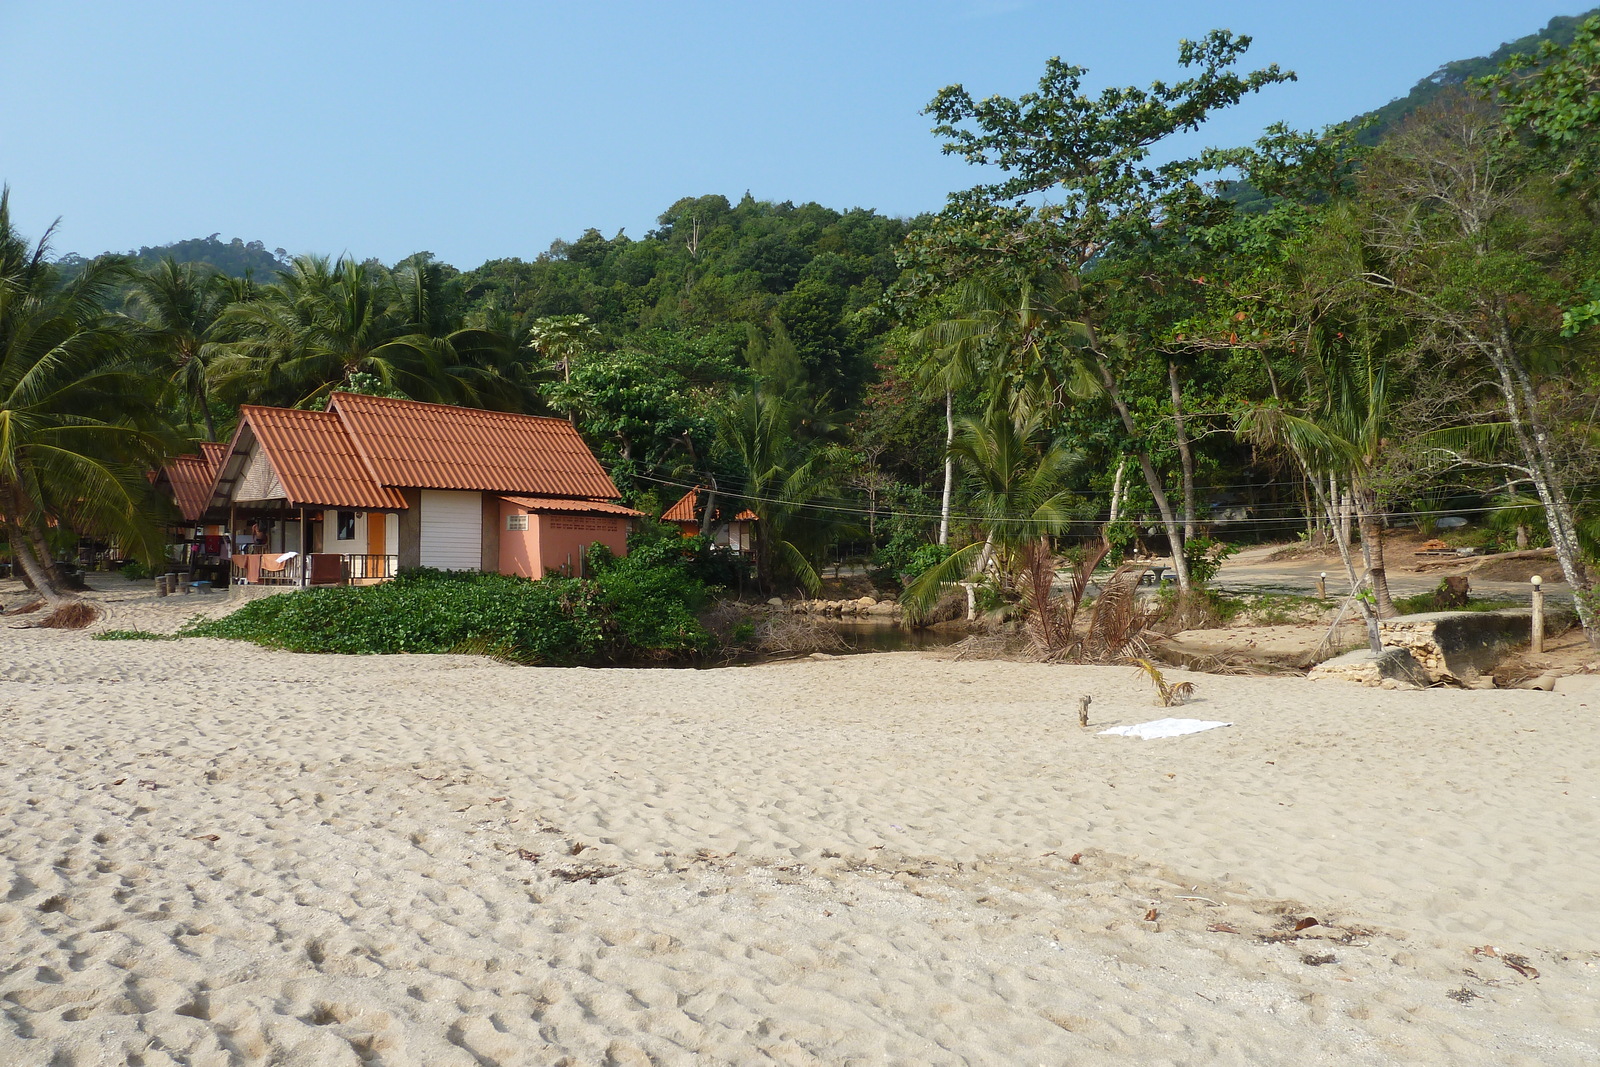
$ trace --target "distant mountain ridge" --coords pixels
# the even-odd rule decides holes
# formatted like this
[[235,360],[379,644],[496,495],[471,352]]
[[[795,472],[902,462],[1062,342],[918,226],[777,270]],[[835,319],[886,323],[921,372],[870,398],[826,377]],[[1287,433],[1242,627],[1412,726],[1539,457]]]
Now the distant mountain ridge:
[[[157,246],[146,246],[122,253],[146,268],[169,256],[179,263],[205,264],[234,277],[252,276],[259,281],[270,281],[277,272],[289,265],[289,254],[282,248],[268,250],[262,241],[246,242],[237,236],[226,242],[220,241],[218,232],[204,238],[193,238]],[[69,275],[79,270],[88,259],[75,253],[69,253],[58,260]]]
[[1569,44],[1574,38],[1577,27],[1590,16],[1600,12],[1600,7],[1576,15],[1553,17],[1542,30],[1503,44],[1487,55],[1449,62],[1418,82],[1407,94],[1352,120],[1356,124],[1370,120],[1372,124],[1358,134],[1358,140],[1367,145],[1377,144],[1391,130],[1416,111],[1427,106],[1442,94],[1465,85],[1468,81],[1495,73],[1504,61],[1517,53],[1534,54],[1545,40],[1552,41],[1559,45]]

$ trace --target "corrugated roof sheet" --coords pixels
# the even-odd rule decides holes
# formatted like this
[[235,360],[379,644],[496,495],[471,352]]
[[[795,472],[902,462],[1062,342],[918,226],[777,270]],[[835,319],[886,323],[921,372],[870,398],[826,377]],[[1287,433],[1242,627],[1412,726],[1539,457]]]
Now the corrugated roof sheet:
[[376,483],[338,416],[332,413],[245,405],[241,409],[241,422],[247,422],[260,446],[264,448],[292,506],[316,505],[361,509],[406,509],[404,497],[396,490]]
[[578,500],[505,494],[500,498],[516,505],[535,511],[556,511],[561,512],[618,515],[633,517],[642,517],[643,513],[620,504],[606,501]]
[[179,513],[186,522],[194,522],[200,519],[209,507],[216,470],[212,461],[203,454],[176,456],[163,469],[162,473],[168,481]]
[[203,442],[200,447],[200,456],[210,464],[213,475],[220,469],[228,451],[228,445],[221,442]]
[[617,499],[621,494],[572,425],[564,420],[335,392],[328,407],[347,427],[372,476],[385,486],[484,491],[550,497]]
[[[687,522],[699,522],[699,506],[698,495],[702,491],[699,486],[690,490],[662,515],[662,521],[689,523]],[[747,509],[737,514],[733,521],[757,521],[759,516]]]

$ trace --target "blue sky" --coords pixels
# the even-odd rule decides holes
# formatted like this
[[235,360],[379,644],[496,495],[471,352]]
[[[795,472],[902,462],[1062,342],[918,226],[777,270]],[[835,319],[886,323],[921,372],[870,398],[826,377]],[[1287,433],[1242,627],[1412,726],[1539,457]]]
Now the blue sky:
[[941,86],[962,81],[975,96],[1027,92],[1052,54],[1091,68],[1091,84],[1139,84],[1175,74],[1176,41],[1221,26],[1254,36],[1250,66],[1275,62],[1300,74],[1212,123],[1210,143],[1245,143],[1273,120],[1318,127],[1386,103],[1446,61],[1478,55],[1588,5],[1530,0],[1347,0],[1337,3],[936,0],[920,3],[385,2],[147,3],[0,0],[0,179],[11,184],[15,217],[30,236],[60,216],[55,249],[90,254],[219,233],[288,249],[396,259],[424,248],[465,269],[495,256],[531,256],[589,226],[641,237],[676,198],[709,193],[871,208],[901,216],[939,208],[947,191],[975,183],[979,175],[940,152],[921,110]]

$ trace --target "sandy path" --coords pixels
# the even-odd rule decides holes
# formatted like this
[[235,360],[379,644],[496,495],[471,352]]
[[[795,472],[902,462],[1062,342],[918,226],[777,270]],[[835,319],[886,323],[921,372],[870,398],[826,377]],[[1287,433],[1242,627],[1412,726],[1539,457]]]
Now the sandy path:
[[[1234,720],[1234,728],[1159,743],[1081,733],[1070,710],[1086,691],[1101,725],[1161,716],[1131,670],[955,662],[912,653],[716,671],[528,670],[462,657],[310,658],[219,642],[90,642],[84,635],[0,630],[0,1064],[1066,1063],[1587,1064],[1600,1058],[1600,750],[1593,709],[1570,697],[1531,692],[1390,692],[1299,680],[1201,677],[1194,715]],[[1525,956],[1535,980],[1472,948]],[[1322,921],[1299,937],[1268,941],[1308,914]]]

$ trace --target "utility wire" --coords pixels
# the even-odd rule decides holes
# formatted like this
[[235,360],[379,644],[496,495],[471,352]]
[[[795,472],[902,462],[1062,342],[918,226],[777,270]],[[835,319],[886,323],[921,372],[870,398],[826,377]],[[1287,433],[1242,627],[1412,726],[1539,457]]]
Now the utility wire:
[[[844,514],[862,518],[895,516],[934,521],[942,518],[942,512],[920,512],[885,506],[875,509],[811,502],[798,502],[737,492],[719,487],[715,492],[718,497],[748,503],[764,503],[793,508]],[[1541,506],[1536,504],[1516,504],[1465,508],[1385,512],[1385,519],[1467,515],[1525,510]],[[1284,526],[1303,520],[1303,511],[1282,517],[1247,517],[1225,520],[1209,520],[1197,517],[1197,521],[1215,525],[1237,526],[1246,524]],[[710,492],[704,484],[671,480],[635,473],[637,479],[685,490],[695,489]],[[950,520],[979,523],[995,523],[993,517],[951,513]],[[1016,518],[1004,520],[1007,525],[1047,525],[1046,520]],[[1068,526],[1099,526],[1103,519],[1068,519]]]

